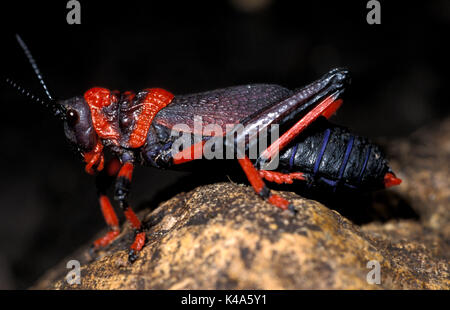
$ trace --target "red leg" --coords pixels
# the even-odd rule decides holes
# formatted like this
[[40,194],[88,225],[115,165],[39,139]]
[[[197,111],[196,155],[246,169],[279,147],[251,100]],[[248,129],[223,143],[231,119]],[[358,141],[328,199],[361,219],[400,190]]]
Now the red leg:
[[272,194],[265,184],[260,175],[248,157],[238,160],[242,168],[246,174],[249,181],[256,193],[258,193],[262,198],[266,199],[270,203],[283,210],[287,210],[288,209],[295,213],[296,212],[292,204],[291,204],[285,199],[275,194]]
[[121,208],[124,212],[126,218],[130,223],[135,232],[135,239],[133,243],[130,248],[129,257],[130,262],[135,261],[137,257],[137,253],[142,249],[145,244],[146,238],[145,232],[142,231],[142,225],[140,221],[135,213],[132,209],[127,200],[131,182],[134,167],[132,163],[126,162],[121,168],[119,172],[116,180],[115,195],[115,199],[118,200]]
[[106,195],[106,191],[110,184],[110,179],[117,174],[118,168],[121,168],[118,160],[114,158],[106,164],[106,169],[100,173],[97,177],[97,187],[99,198],[99,202],[103,216],[110,230],[106,235],[96,240],[93,245],[94,249],[107,246],[118,236],[120,232],[118,219],[113,207],[109,199]]
[[[261,157],[268,160],[282,149],[315,120],[320,116],[330,117],[339,108],[342,103],[342,100],[336,98],[336,94],[332,94],[325,99],[310,111],[292,127],[273,143],[263,152]],[[297,174],[285,175],[275,172],[258,172],[251,161],[247,157],[239,161],[255,191],[264,198],[274,205],[284,210],[289,209],[294,210],[292,205],[286,200],[276,195],[271,195],[261,177],[267,177],[279,183],[276,181],[288,183],[294,178],[304,179],[303,174]]]
[[[295,210],[289,202],[283,198],[275,194],[271,194],[269,189],[267,188],[258,172],[254,167],[251,161],[246,157],[242,159],[238,159],[241,166],[246,174],[249,181],[256,192],[262,197],[267,200],[272,204],[284,210],[289,209],[293,212],[295,212]],[[199,154],[205,142],[203,141],[198,143],[191,146],[191,147],[180,152],[175,155],[173,161],[174,164],[181,164],[195,159],[194,153]]]
[[85,171],[89,174],[93,175],[96,171],[92,168],[95,166],[97,171],[101,171],[103,169],[104,165],[104,161],[103,146],[100,141],[99,139],[94,149],[90,152],[86,153],[83,154],[85,162],[87,163],[85,167]]
[[274,142],[262,153],[262,157],[269,160],[281,150],[288,144],[305,129],[314,121],[320,116],[331,117],[342,104],[342,99],[337,99],[336,101],[335,95],[330,95],[314,108],[309,112],[302,118],[293,126]]
[[278,184],[292,184],[294,179],[301,180],[307,180],[306,176],[302,173],[301,172],[287,173],[283,173],[272,171],[263,170],[259,170],[259,175],[264,179],[265,179],[270,182],[274,182]]
[[118,219],[112,206],[107,196],[101,195],[99,199],[100,204],[102,212],[106,222],[111,230],[104,236],[98,239],[94,243],[94,248],[97,249],[101,247],[104,247],[108,245],[118,236],[120,232]]
[[188,148],[183,150],[180,152],[176,153],[173,157],[173,163],[176,164],[180,164],[188,162],[200,158],[196,158],[197,153],[198,154],[202,154],[203,152],[203,147],[206,142],[207,141],[202,141],[192,145]]
[[[345,70],[335,69],[326,74],[322,78],[295,92],[295,94],[276,104],[271,105],[249,118],[243,119],[241,123],[245,128],[236,139],[231,139],[235,144],[240,145],[239,141],[249,138],[257,138],[261,131],[266,129],[273,124],[281,124],[285,123],[287,119],[304,115],[296,124],[273,143],[262,155],[264,158],[269,159],[278,151],[285,147],[289,142],[321,115],[328,118],[341,106],[342,100],[338,99],[344,88],[348,79],[348,72]],[[195,150],[202,150],[206,141],[202,141],[174,155],[173,160],[173,164],[181,164],[196,159],[194,155],[199,153]],[[232,131],[227,134],[235,134]],[[324,97],[326,98],[320,101],[319,100]],[[319,94],[323,97],[317,97]],[[233,146],[231,144],[226,147]]]
[[[336,100],[334,93],[325,99],[309,112],[262,153],[262,157],[268,160],[282,149],[315,120],[320,116],[330,117],[339,108],[342,103],[341,99]],[[292,178],[304,179],[303,173],[298,174],[284,175],[280,173],[267,171],[263,172],[258,172],[251,161],[247,157],[239,161],[255,191],[264,198],[274,205],[284,210],[289,209],[294,210],[293,206],[286,200],[276,195],[271,195],[261,177],[266,177],[273,179],[276,183],[277,181],[287,183],[292,182]]]
[[[249,181],[256,192],[257,193],[272,204],[284,210],[289,209],[293,211],[295,210],[290,202],[275,194],[271,194],[269,190],[264,183],[263,178],[279,183],[292,183],[293,179],[305,180],[304,174],[300,173],[283,174],[278,172],[264,171],[265,170],[258,171],[247,157],[242,159],[238,159],[241,166],[246,174]],[[328,118],[335,113],[342,103],[341,99],[336,99],[335,94],[329,96],[325,99],[309,112],[290,129],[265,150],[261,156],[265,158],[271,158],[278,151],[282,149],[308,126],[321,115]],[[181,164],[193,160],[195,151],[198,148],[202,149],[204,142],[202,141],[181,152],[177,153],[174,157],[173,164]]]
[[[344,88],[348,80],[348,71],[336,69],[331,71],[322,78],[298,91],[292,96],[278,103],[260,111],[260,112],[250,118],[242,122],[245,128],[233,141],[233,145],[229,142],[229,146],[240,145],[239,142],[258,137],[261,132],[273,124],[282,124],[296,116],[304,115],[299,121],[279,138],[262,153],[261,157],[266,160],[270,159],[288,144],[315,120],[320,116],[328,118],[341,106],[342,100],[338,99]],[[284,210],[289,209],[294,210],[291,204],[286,200],[276,195],[272,195],[264,183],[261,176],[249,159],[247,157],[238,160],[256,192],[271,203]],[[197,144],[177,155],[191,154],[196,147],[203,146],[203,144]],[[277,175],[280,181],[289,181],[290,178],[301,178],[301,175],[292,175],[289,177]],[[174,163],[177,164],[185,162],[190,160],[183,160],[182,156],[174,157]],[[322,101],[317,100],[319,93],[322,97],[327,96]],[[269,174],[266,176],[274,178],[275,174]],[[270,119],[267,114],[271,115]]]

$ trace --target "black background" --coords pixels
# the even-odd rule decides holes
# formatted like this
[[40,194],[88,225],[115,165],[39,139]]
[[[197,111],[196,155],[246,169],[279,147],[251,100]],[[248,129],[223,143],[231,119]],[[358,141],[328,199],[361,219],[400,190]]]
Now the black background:
[[[356,133],[374,138],[406,136],[421,126],[448,115],[448,49],[445,43],[449,40],[450,5],[449,1],[381,1],[381,25],[367,25],[367,1],[311,1],[305,2],[269,1],[259,10],[244,10],[236,1],[156,1],[80,1],[82,25],[67,25],[66,20],[66,1],[2,3],[2,41],[1,75],[11,77],[34,92],[44,96],[35,76],[13,36],[18,32],[30,48],[54,97],[65,98],[82,94],[91,87],[98,86],[122,90],[138,90],[149,87],[162,87],[176,94],[193,92],[240,84],[263,82],[280,84],[290,88],[301,87],[335,66],[346,66],[352,71],[353,82],[346,95],[345,104],[334,120],[351,128]],[[0,125],[1,156],[0,203],[1,212],[0,239],[0,288],[26,288],[48,268],[89,240],[104,224],[97,204],[93,178],[85,174],[82,163],[70,150],[65,140],[61,125],[37,105],[16,94],[12,89],[1,85],[0,100],[2,114]],[[186,173],[143,168],[136,171],[131,200],[136,209],[152,205],[193,184]],[[195,181],[214,173],[210,170],[197,175]]]

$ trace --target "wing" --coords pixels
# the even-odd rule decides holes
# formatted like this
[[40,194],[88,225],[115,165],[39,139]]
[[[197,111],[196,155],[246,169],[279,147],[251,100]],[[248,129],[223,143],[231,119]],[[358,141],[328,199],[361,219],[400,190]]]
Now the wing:
[[[263,156],[265,159],[269,159],[276,153],[285,146],[320,116],[328,118],[332,116],[343,102],[339,97],[344,91],[345,87],[350,81],[349,72],[345,69],[335,68],[314,82],[294,92],[289,91],[288,95],[283,99],[267,101],[255,110],[250,106],[247,108],[248,103],[241,109],[248,109],[243,113],[239,113],[239,118],[238,122],[244,126],[243,130],[239,131],[240,128],[236,127],[238,131],[230,130],[225,134],[231,138],[226,140],[225,147],[234,147],[234,145],[247,145],[257,143],[259,135],[267,129],[266,133],[270,131],[270,126],[273,124],[284,125],[291,121],[297,121],[287,131],[264,151]],[[174,164],[180,164],[195,158],[189,154],[199,146],[200,148],[204,142],[204,140],[178,153],[174,157]],[[226,113],[221,113],[222,117],[221,120],[237,120]],[[230,108],[225,105],[224,109],[231,114],[234,107]],[[251,95],[245,98],[253,98]],[[247,99],[246,103],[252,101]],[[212,120],[217,119],[215,116]]]
[[273,105],[291,96],[294,92],[278,85],[268,84],[253,84],[249,85],[236,86],[199,93],[186,95],[179,95],[175,96],[171,103],[159,112],[155,117],[154,121],[171,129],[175,124],[187,124],[193,131],[194,127],[194,116],[202,116],[202,127],[211,124],[216,124],[222,127],[224,133],[226,124],[236,124],[248,117]]

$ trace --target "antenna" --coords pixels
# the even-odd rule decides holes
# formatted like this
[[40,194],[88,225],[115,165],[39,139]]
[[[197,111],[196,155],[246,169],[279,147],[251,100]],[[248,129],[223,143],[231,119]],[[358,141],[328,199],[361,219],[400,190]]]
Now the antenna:
[[53,114],[61,119],[65,119],[65,108],[62,106],[58,104],[52,99],[49,101],[36,96],[29,91],[25,89],[13,80],[9,78],[6,78],[5,80],[7,84],[8,84],[18,91],[20,93],[30,99],[33,100],[51,110]]
[[6,78],[5,81],[11,86],[23,95],[37,102],[38,103],[45,105],[47,105],[47,102],[28,91],[11,79],[10,78]]
[[[16,34],[16,38],[19,44],[23,50],[30,63],[44,90],[48,98],[52,101],[53,101],[53,99],[49,92],[45,83],[38,67],[35,60],[32,55],[24,41],[21,38],[18,34]],[[22,93],[25,93],[25,90],[13,82],[13,83],[19,87],[18,90],[23,89]],[[27,91],[27,95],[29,98],[28,94],[31,94]],[[11,84],[14,88],[15,86]],[[30,95],[34,97],[36,96]]]

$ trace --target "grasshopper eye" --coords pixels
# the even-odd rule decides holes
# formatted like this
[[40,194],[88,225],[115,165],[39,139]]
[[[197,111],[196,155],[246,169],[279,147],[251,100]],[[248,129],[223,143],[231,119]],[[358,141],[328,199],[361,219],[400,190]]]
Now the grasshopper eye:
[[72,109],[69,109],[66,113],[66,119],[69,126],[71,127],[75,126],[78,122],[79,121],[79,117],[78,112]]

